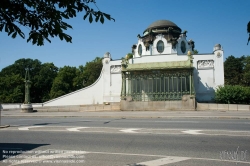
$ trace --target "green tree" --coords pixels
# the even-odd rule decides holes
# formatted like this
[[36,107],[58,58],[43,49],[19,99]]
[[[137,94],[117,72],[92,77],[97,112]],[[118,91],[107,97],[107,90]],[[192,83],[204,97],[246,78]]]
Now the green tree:
[[52,87],[50,93],[50,99],[55,98],[66,94],[82,88],[91,85],[99,78],[102,68],[102,58],[98,57],[96,57],[93,61],[87,62],[86,62],[85,66],[81,65],[77,68],[75,67],[65,66],[62,68],[60,68],[58,73],[55,79],[54,79]]
[[102,68],[103,64],[102,63],[102,58],[98,57],[96,57],[93,61],[89,62],[87,62],[83,69],[83,71],[81,77],[82,78],[83,78],[84,83],[84,87],[88,86],[92,84],[99,78]]
[[[4,30],[10,36],[14,38],[18,35],[25,39],[25,35],[21,28],[25,27],[29,29],[29,32],[27,42],[32,41],[33,44],[37,44],[39,46],[44,45],[44,39],[51,43],[50,37],[58,37],[62,40],[64,40],[67,42],[72,42],[72,37],[64,32],[68,29],[73,27],[66,22],[69,19],[76,17],[78,13],[84,13],[83,19],[89,18],[88,19],[90,23],[94,20],[93,19],[97,22],[99,21],[103,24],[105,19],[110,20],[115,20],[108,14],[104,13],[100,11],[96,5],[95,0],[1,0],[0,7],[0,32]],[[97,10],[92,9],[94,8],[88,7],[92,4],[96,6]]]
[[87,86],[92,85],[99,77],[101,73],[102,67],[102,58],[98,57],[97,56],[94,60],[86,63],[85,66],[81,65],[77,69],[77,75],[73,80],[73,85],[76,89],[80,89]]
[[76,76],[77,75],[73,80],[73,86],[77,88],[75,89],[80,89],[84,87],[84,73],[83,75],[84,71],[84,67],[85,66],[81,65],[77,68],[76,74],[77,72]]
[[24,79],[20,76],[22,75],[18,74],[11,73],[11,74],[3,76],[2,74],[0,77],[0,102],[5,103],[22,103],[24,99]]
[[224,70],[225,84],[230,85],[242,85],[244,84],[243,79],[243,74],[244,64],[245,56],[239,57],[241,58],[236,58],[232,55],[228,57],[224,63]]
[[[26,59],[22,58],[24,59],[20,59],[14,62],[14,64],[8,66],[2,69],[1,73],[0,71],[0,76],[6,77],[10,75],[19,75],[22,80],[25,78],[25,70],[28,69],[29,71],[32,83],[30,91],[31,98],[31,102],[40,102],[40,96],[39,92],[37,88],[39,88],[34,85],[35,79],[35,75],[40,72],[41,67],[41,63],[39,60],[35,59],[36,60],[30,59]],[[24,94],[24,82],[22,81],[21,86],[23,87],[20,92]],[[8,82],[5,82],[5,87],[10,87],[6,84],[8,84]],[[23,98],[22,100],[24,100],[24,95]],[[14,86],[11,88],[15,88]],[[22,102],[24,101],[20,101],[18,102]],[[14,98],[13,100],[15,100]]]
[[54,98],[64,95],[73,91],[74,91],[78,89],[74,86],[73,81],[77,75],[77,68],[75,67],[65,66],[62,68],[60,68],[58,73],[53,82],[52,87],[50,93],[50,97],[51,99]]
[[[6,92],[8,92],[9,91],[11,93],[11,89],[15,89],[16,88],[17,84],[11,84],[9,85],[8,81],[10,81],[9,79],[8,81],[3,81],[3,80],[6,80],[6,78],[11,76],[14,77],[14,76],[17,77],[15,79],[13,78],[13,80],[16,80],[18,84],[18,87],[22,87],[22,88],[20,88],[20,91],[21,93],[19,93],[23,95],[21,99],[18,97],[18,102],[23,102],[24,99],[24,78],[25,78],[25,69],[28,69],[30,74],[31,82],[33,83],[31,84],[30,94],[32,103],[39,103],[47,100],[49,99],[49,93],[52,86],[52,83],[57,74],[57,70],[58,70],[56,66],[55,67],[53,63],[45,63],[45,64],[43,64],[39,60],[35,59],[34,61],[33,59],[20,59],[14,62],[14,64],[8,66],[7,67],[2,69],[2,71],[0,72],[0,76],[2,79],[1,79],[1,83],[3,84],[0,86],[9,87],[7,89],[5,88]],[[11,100],[3,100],[3,102],[10,102]],[[16,102],[16,103],[17,99],[11,99]],[[20,78],[20,81],[17,81],[17,78]],[[0,93],[3,94],[3,91],[0,90]],[[12,98],[13,96],[9,95],[10,97],[9,98]],[[5,94],[8,96],[8,93]],[[5,98],[7,98],[6,96]]]
[[248,86],[250,86],[250,56],[246,56],[243,62],[244,63],[243,74],[243,85]]
[[41,69],[40,69],[39,73],[37,73],[34,77],[34,87],[36,87],[38,92],[36,93],[39,94],[40,94],[39,100],[42,102],[44,102],[50,99],[50,91],[52,87],[53,82],[56,76],[57,76],[58,68],[52,63],[45,63],[41,65]]

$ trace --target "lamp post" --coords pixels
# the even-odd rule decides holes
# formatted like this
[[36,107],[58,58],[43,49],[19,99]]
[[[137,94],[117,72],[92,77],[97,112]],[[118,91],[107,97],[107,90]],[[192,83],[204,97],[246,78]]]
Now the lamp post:
[[28,113],[33,112],[33,108],[31,103],[30,100],[30,90],[31,84],[29,72],[29,69],[26,69],[25,79],[24,83],[25,81],[25,98],[24,102],[21,107],[22,108],[21,112],[23,112]]

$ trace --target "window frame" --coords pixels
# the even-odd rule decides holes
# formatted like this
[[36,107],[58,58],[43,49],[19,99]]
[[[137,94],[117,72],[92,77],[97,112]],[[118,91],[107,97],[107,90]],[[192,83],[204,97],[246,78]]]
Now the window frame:
[[[164,52],[165,46],[163,41],[161,40],[159,40],[156,45],[156,47],[159,54],[160,52],[160,54]],[[160,47],[162,47],[162,52],[161,50],[159,50],[159,44],[162,43],[162,46],[161,45]]]

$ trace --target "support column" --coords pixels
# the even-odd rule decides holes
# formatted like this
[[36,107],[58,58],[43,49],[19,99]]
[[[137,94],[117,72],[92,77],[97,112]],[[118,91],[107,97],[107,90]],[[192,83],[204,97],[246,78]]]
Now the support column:
[[189,78],[190,83],[189,85],[190,87],[190,95],[192,95],[192,80],[191,71],[190,73],[190,77],[189,75],[190,79]]
[[126,79],[125,72],[122,72],[122,85],[121,96],[121,100],[124,100],[126,96]]

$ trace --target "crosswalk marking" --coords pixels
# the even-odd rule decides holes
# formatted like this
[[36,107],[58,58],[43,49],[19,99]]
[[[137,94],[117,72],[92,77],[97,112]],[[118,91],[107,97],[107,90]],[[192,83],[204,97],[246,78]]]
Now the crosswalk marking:
[[85,129],[90,127],[76,127],[74,128],[67,128],[66,130],[70,131],[79,132],[80,130],[78,129]]
[[19,127],[18,130],[29,130],[29,128],[34,128],[41,127],[45,127],[43,126],[30,126],[28,127]]
[[134,130],[138,130],[140,129],[130,128],[129,129],[119,130],[119,131],[127,133],[138,133]]
[[46,125],[40,126],[37,125],[33,126],[28,126],[24,127],[18,126],[12,126],[8,128],[1,129],[0,132],[3,131],[15,130],[26,131],[48,131],[69,132],[88,132],[93,133],[91,132],[106,133],[114,133],[135,134],[157,134],[170,135],[174,135],[187,134],[195,136],[201,135],[220,136],[237,136],[250,137],[250,131],[244,131],[224,130],[202,130],[174,129],[166,129],[146,128],[125,128],[105,127],[91,127],[71,126],[60,126]]
[[185,131],[181,131],[184,133],[195,135],[204,134],[202,133],[198,133],[203,130],[187,130]]
[[167,164],[174,163],[190,159],[192,158],[184,157],[173,157],[169,156],[169,157],[158,159],[144,162],[138,163],[136,165],[151,166],[161,166]]

